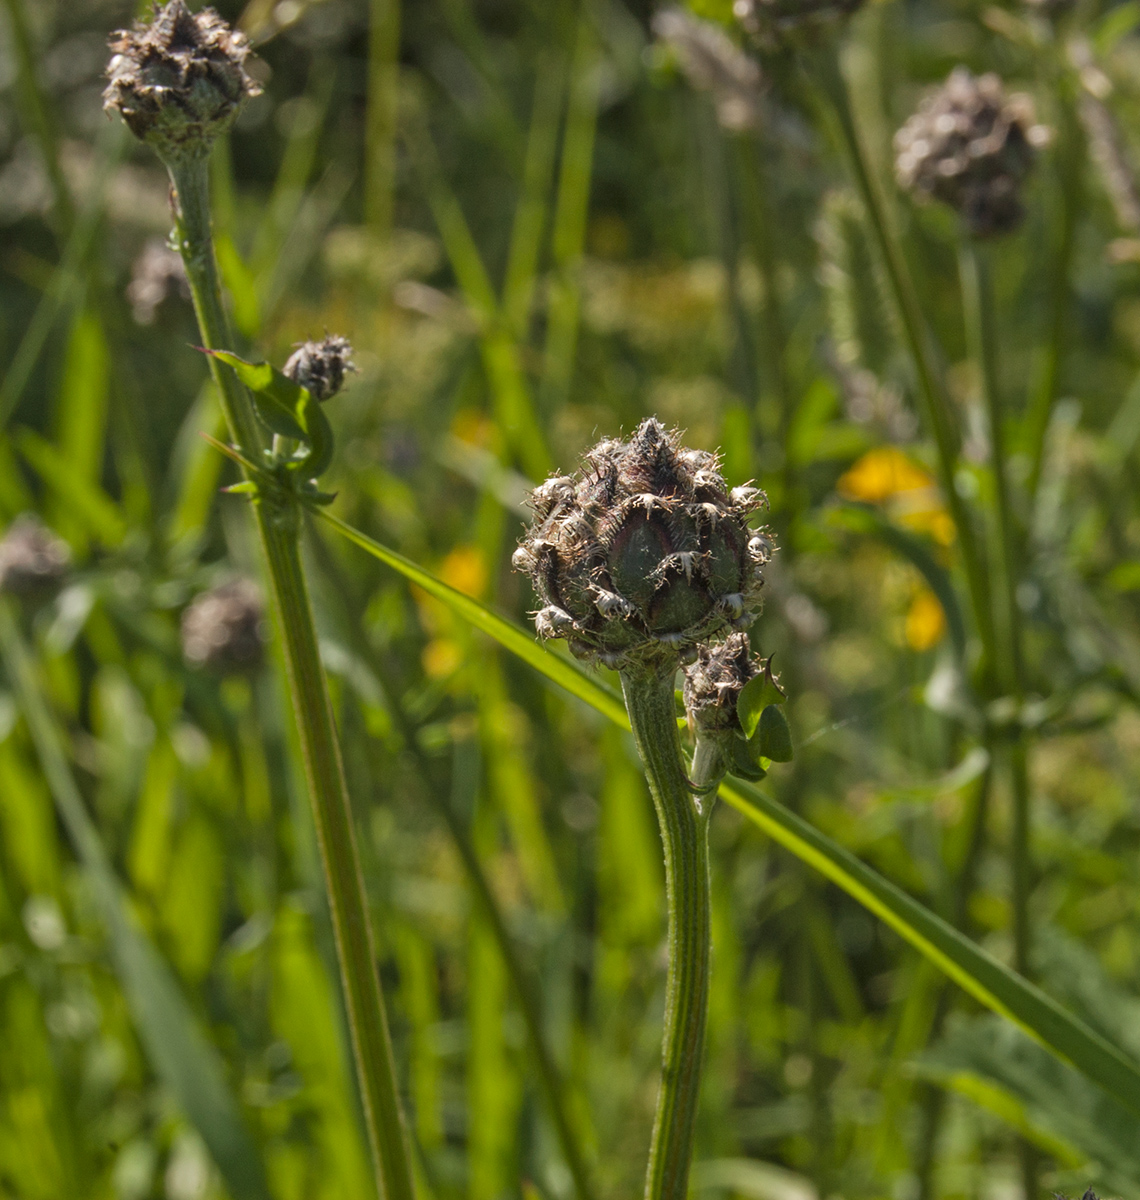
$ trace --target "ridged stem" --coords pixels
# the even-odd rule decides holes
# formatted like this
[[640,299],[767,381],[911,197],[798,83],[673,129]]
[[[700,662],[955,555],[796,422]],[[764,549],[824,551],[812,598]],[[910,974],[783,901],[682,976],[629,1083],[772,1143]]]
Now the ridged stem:
[[[353,1051],[380,1200],[415,1200],[406,1131],[396,1083],[394,1063],[351,807],[299,549],[299,510],[297,504],[263,498],[254,507],[282,641],[290,694],[297,724],[328,894]],[[210,349],[231,347],[230,332],[222,301],[212,241],[207,160],[203,157],[168,163],[177,201],[177,236],[204,345]],[[250,399],[232,371],[211,356],[210,365],[232,439],[254,463],[261,455],[261,439]]]
[[671,665],[642,673],[622,672],[623,695],[658,818],[663,844],[666,876],[668,969],[666,989],[662,1074],[644,1192],[646,1200],[686,1200],[705,1038],[710,970],[710,888],[708,854],[708,817],[712,799],[705,799],[700,808],[690,788],[680,748],[674,701],[674,671]]

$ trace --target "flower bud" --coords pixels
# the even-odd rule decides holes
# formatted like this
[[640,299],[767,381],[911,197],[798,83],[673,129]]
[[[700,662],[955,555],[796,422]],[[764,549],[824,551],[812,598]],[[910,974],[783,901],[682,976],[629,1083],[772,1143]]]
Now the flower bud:
[[233,30],[211,7],[193,15],[182,0],[171,0],[157,12],[150,24],[136,23],[133,29],[116,31],[109,43],[114,54],[108,66],[109,83],[104,92],[104,109],[119,112],[134,134],[151,145],[165,162],[206,156],[215,138],[231,126],[246,99],[262,90],[244,67],[250,49],[244,35]]
[[1024,217],[1020,195],[1021,187],[1033,164],[1036,148],[1048,143],[1049,129],[1036,124],[1031,99],[1021,94],[1006,95],[999,77],[992,73],[977,78],[961,66],[953,71],[944,86],[928,98],[895,136],[896,172],[900,186],[922,200],[938,200],[958,211],[971,235],[981,238],[1013,231]]
[[606,439],[589,452],[575,476],[554,476],[536,489],[531,498],[536,520],[512,559],[516,568],[529,575],[544,606],[535,618],[539,636],[568,638],[573,653],[622,669],[641,663],[675,661],[728,627],[746,627],[758,609],[762,567],[770,560],[771,546],[765,535],[748,527],[749,518],[767,502],[760,490],[746,486],[728,491],[715,454],[683,448],[675,435],[654,418],[646,419],[628,442]]
[[183,613],[181,626],[183,656],[191,666],[204,666],[219,674],[233,674],[253,671],[261,664],[266,637],[266,625],[264,607],[259,589],[249,580],[237,579],[200,594]]
[[774,49],[791,40],[816,33],[852,14],[863,5],[864,0],[734,0],[733,12],[743,28],[765,48]]
[[14,520],[0,543],[0,592],[24,598],[33,598],[45,596],[64,581],[70,560],[70,551],[67,545],[50,531],[34,514],[23,514]]
[[690,727],[699,734],[741,732],[737,703],[744,686],[757,675],[766,671],[771,679],[769,662],[753,655],[748,637],[744,632],[731,633],[721,644],[699,646],[696,660],[685,668],[683,696]]
[[343,387],[346,373],[357,369],[351,359],[352,348],[347,339],[334,335],[328,335],[320,342],[308,341],[300,345],[287,361],[283,369],[284,374],[310,392],[314,398],[322,402],[337,394]]

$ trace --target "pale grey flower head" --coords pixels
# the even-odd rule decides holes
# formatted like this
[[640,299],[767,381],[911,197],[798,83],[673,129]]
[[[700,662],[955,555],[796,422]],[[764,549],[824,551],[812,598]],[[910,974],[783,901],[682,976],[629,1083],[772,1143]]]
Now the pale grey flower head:
[[34,514],[27,513],[15,518],[0,543],[0,593],[29,598],[42,597],[51,592],[61,584],[66,577],[71,558],[69,547],[40,521]]
[[183,656],[191,666],[204,667],[223,675],[251,672],[261,664],[266,640],[266,615],[260,591],[251,580],[238,578],[198,595],[182,614],[181,633]]
[[352,360],[352,348],[347,339],[334,335],[328,335],[320,341],[308,341],[299,346],[287,361],[283,369],[284,374],[306,389],[319,401],[325,401],[339,392],[344,385],[346,373],[355,371],[356,367]]

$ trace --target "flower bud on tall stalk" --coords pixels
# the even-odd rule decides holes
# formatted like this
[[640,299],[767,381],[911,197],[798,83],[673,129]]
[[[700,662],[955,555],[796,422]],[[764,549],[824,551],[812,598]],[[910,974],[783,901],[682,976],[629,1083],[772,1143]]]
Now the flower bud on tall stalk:
[[[326,420],[310,399],[326,399],[343,380],[348,346],[333,338],[295,354],[292,382],[234,359],[212,241],[208,157],[215,139],[231,127],[245,101],[260,89],[245,68],[249,50],[245,37],[233,30],[209,7],[193,14],[182,0],[172,0],[156,11],[152,21],[114,35],[104,99],[106,110],[119,113],[134,133],[154,149],[168,169],[173,187],[176,244],[183,260],[204,348],[227,355],[208,358],[231,436],[248,477],[242,488],[253,495],[259,534],[266,561],[321,852],[363,1110],[380,1200],[414,1200],[414,1187],[367,902],[344,773],[299,548],[301,505],[323,500],[311,480],[298,478],[297,467],[316,475],[328,465],[332,437]],[[299,458],[274,451],[266,458],[259,417],[284,444],[304,433],[310,448]],[[247,368],[244,379],[270,379],[257,409],[234,370]]]
[[588,453],[577,474],[549,478],[531,496],[536,520],[514,556],[515,567],[527,573],[543,603],[535,618],[539,636],[566,638],[574,655],[618,669],[637,748],[644,764],[661,829],[666,871],[669,953],[662,1074],[645,1188],[647,1200],[685,1200],[704,1043],[709,978],[710,914],[707,837],[712,792],[724,772],[723,755],[697,752],[691,777],[680,751],[673,686],[679,665],[701,660],[717,637],[748,625],[759,606],[762,568],[772,553],[768,537],[748,523],[766,499],[752,486],[728,490],[715,455],[682,447],[677,436],[653,418],[644,421],[629,441],[605,440]]

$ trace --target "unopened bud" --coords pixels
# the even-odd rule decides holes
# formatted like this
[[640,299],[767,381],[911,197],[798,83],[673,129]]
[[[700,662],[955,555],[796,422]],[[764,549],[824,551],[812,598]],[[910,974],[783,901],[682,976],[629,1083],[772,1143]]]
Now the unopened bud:
[[573,653],[622,669],[650,661],[678,661],[727,628],[747,626],[760,605],[761,567],[768,559],[768,542],[759,542],[748,520],[766,503],[762,493],[752,488],[729,493],[714,454],[683,449],[675,434],[650,417],[628,442],[604,440],[587,455],[576,476],[557,476],[537,488],[532,498],[536,521],[512,561],[529,575],[543,605],[535,620],[540,636],[568,638]]
[[191,666],[206,667],[220,674],[234,674],[253,671],[261,664],[266,637],[266,624],[264,607],[259,589],[249,580],[237,579],[199,595],[183,613],[181,625],[182,646],[185,659]]
[[747,634],[732,633],[720,644],[699,646],[697,659],[684,670],[684,703],[691,727],[700,734],[742,731],[738,712],[738,700],[746,684],[758,675],[764,674],[778,691],[778,681],[771,671],[770,660],[754,656]]
[[351,358],[352,348],[347,339],[334,335],[327,335],[322,341],[307,341],[300,345],[287,361],[283,369],[285,375],[308,390],[317,400],[323,402],[338,393],[343,387],[346,374],[357,369]]
[[14,520],[0,544],[0,592],[20,597],[33,598],[46,595],[64,581],[70,561],[70,551],[67,545],[53,533],[34,514],[23,514]]
[[1048,143],[1049,129],[1036,124],[1030,97],[1020,94],[1007,95],[998,76],[992,73],[977,77],[959,66],[940,89],[928,98],[895,136],[896,170],[899,185],[921,200],[939,200],[957,211],[973,237],[987,237],[1013,231],[1025,217],[1020,190],[1032,167],[1036,148]]
[[232,125],[246,99],[262,90],[244,68],[250,49],[245,35],[233,30],[211,7],[192,14],[182,0],[169,0],[148,23],[136,23],[133,29],[116,31],[109,43],[114,54],[107,68],[109,82],[103,97],[106,111],[118,111],[134,134],[151,145],[165,162],[205,157],[215,139]]

